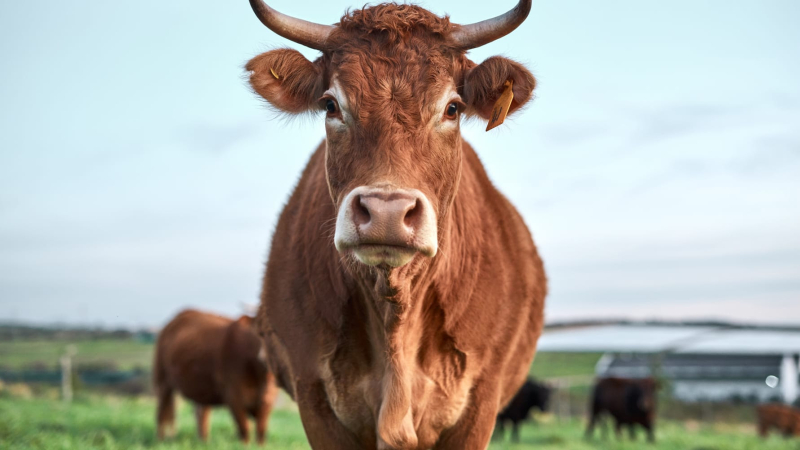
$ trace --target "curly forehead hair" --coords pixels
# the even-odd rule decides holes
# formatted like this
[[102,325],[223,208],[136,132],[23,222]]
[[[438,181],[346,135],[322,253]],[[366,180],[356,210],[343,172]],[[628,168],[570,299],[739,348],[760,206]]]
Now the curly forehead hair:
[[347,12],[341,19],[339,25],[340,29],[350,32],[362,33],[387,32],[394,37],[404,37],[417,30],[421,30],[444,37],[448,36],[451,30],[451,24],[448,16],[440,17],[423,8],[416,5],[390,3],[387,3]]
[[[366,84],[376,84],[388,74],[384,71],[399,70],[407,81],[419,77],[418,81],[430,81],[442,75],[454,75],[453,70],[470,65],[463,52],[451,45],[450,35],[454,27],[448,16],[440,17],[417,5],[386,3],[347,12],[341,19],[339,25],[329,36],[327,44],[328,50],[323,57],[340,70],[340,77],[361,85],[365,92],[375,92]],[[412,83],[404,85],[407,90],[415,90],[420,95],[421,90]],[[359,76],[362,71],[367,78],[362,80],[353,80]]]

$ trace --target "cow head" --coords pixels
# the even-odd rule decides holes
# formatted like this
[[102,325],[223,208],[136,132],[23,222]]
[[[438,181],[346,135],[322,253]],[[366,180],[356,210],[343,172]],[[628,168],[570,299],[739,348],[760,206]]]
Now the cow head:
[[549,405],[552,392],[552,388],[547,385],[538,382],[528,378],[517,395],[522,397],[522,401],[524,408],[528,411],[533,408],[536,408],[543,412],[547,412],[549,409]]
[[238,358],[243,358],[251,362],[259,371],[267,371],[267,358],[266,351],[263,340],[260,334],[260,330],[257,325],[255,318],[243,314],[240,318],[234,321],[229,325],[225,335],[225,340],[223,346],[223,360],[227,361]]
[[502,57],[493,57],[477,65],[466,57],[466,51],[508,34],[526,18],[532,2],[523,0],[507,14],[471,25],[458,25],[414,5],[383,4],[349,12],[334,26],[314,24],[278,13],[260,0],[249,1],[260,20],[273,31],[300,44],[323,51],[313,63],[291,48],[275,50],[257,56],[247,64],[252,88],[278,110],[291,114],[319,111],[325,113],[326,141],[326,173],[329,192],[336,209],[334,243],[339,253],[350,254],[368,266],[402,267],[418,255],[432,258],[437,254],[441,231],[458,188],[461,171],[460,119],[465,115],[489,120],[494,104],[506,88],[513,89],[513,100],[507,112],[512,114],[531,98],[536,79],[522,65]]
[[543,413],[549,411],[550,401],[552,394],[552,390],[549,386],[537,383],[535,386],[533,397],[535,398],[535,402],[534,406],[538,407]]
[[640,414],[652,414],[656,407],[658,383],[655,379],[648,378],[639,380],[632,386],[634,390],[632,394],[635,400],[628,410],[634,411]]

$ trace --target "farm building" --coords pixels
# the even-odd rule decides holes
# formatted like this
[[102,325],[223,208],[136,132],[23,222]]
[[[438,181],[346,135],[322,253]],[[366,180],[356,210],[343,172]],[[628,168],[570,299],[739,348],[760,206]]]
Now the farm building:
[[743,329],[707,326],[609,325],[546,332],[539,342],[539,352],[595,352],[603,354],[596,366],[596,376],[616,376],[637,378],[655,376],[665,379],[674,397],[686,401],[715,401],[726,400],[763,401],[778,400],[793,404],[798,399],[800,362],[800,331],[780,331],[765,329]]

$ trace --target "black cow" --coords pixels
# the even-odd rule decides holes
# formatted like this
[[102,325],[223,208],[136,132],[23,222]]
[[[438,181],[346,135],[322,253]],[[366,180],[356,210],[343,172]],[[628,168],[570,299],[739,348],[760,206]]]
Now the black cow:
[[653,378],[639,379],[632,379],[609,377],[597,381],[591,400],[590,409],[591,414],[586,433],[587,439],[592,436],[594,427],[599,417],[607,413],[614,418],[617,437],[621,438],[621,426],[627,424],[631,440],[635,439],[635,425],[641,425],[647,432],[649,441],[654,443],[654,420],[656,405],[656,393],[657,383]]
[[506,408],[497,415],[497,426],[499,434],[494,437],[504,438],[504,422],[511,421],[513,426],[512,433],[512,441],[519,442],[519,434],[518,429],[519,423],[527,419],[531,410],[535,407],[543,412],[547,411],[552,389],[546,385],[529,378],[515,395]]

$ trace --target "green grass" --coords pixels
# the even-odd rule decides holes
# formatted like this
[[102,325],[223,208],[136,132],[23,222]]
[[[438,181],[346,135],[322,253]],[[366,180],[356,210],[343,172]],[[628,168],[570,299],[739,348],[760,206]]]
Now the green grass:
[[0,364],[5,367],[12,368],[22,368],[35,363],[42,363],[50,367],[57,367],[60,356],[64,354],[66,347],[71,344],[75,345],[78,352],[74,359],[76,364],[111,362],[116,363],[119,369],[130,369],[135,367],[150,368],[152,364],[154,344],[132,340],[114,339],[102,339],[71,342],[63,341],[22,341],[0,342]]
[[[227,411],[219,408],[212,413],[210,438],[208,444],[201,444],[196,436],[196,429],[191,405],[186,402],[180,402],[176,426],[176,436],[161,444],[155,438],[155,400],[147,397],[131,398],[89,396],[79,399],[68,405],[58,400],[0,398],[0,449],[16,450],[117,449],[153,449],[172,450],[201,448],[227,450],[249,448],[238,443],[233,423]],[[305,435],[297,413],[289,409],[275,410],[271,418],[269,436],[271,449],[308,449]]]
[[[223,450],[248,448],[238,443],[233,424],[227,411],[219,409],[212,414],[211,437],[207,445],[198,442],[191,406],[185,402],[180,403],[176,437],[164,443],[155,441],[154,401],[151,397],[127,398],[82,394],[70,406],[56,400],[55,388],[47,388],[50,398],[23,399],[0,395],[0,450],[119,449],[153,449],[172,450],[202,448]],[[645,447],[641,430],[638,442],[617,442],[613,436],[607,440],[598,437],[591,441],[583,440],[584,421],[578,420],[558,420],[552,416],[546,416],[536,425],[528,424],[522,428],[520,445],[498,440],[492,443],[490,450],[558,449],[581,450],[630,450],[643,448],[657,450],[800,450],[800,440],[786,440],[776,436],[764,441],[757,438],[753,425],[702,424],[698,422],[660,421],[657,433],[658,444]],[[127,340],[102,339],[73,342],[78,348],[77,363],[114,362],[121,370],[136,367],[151,368],[153,344]],[[538,378],[589,377],[594,374],[594,366],[601,355],[596,353],[538,353],[530,373]],[[0,365],[12,368],[22,368],[36,362],[55,366],[68,343],[49,341],[0,342]],[[270,421],[268,449],[309,449],[301,423],[293,404],[284,403],[284,407],[276,410]],[[572,400],[583,406],[585,398],[579,396]],[[577,386],[571,392],[587,390],[589,386]]]
[[[134,367],[149,369],[152,364],[154,344],[132,340],[114,339],[101,339],[71,342],[61,341],[22,341],[0,342],[0,365],[10,368],[21,368],[36,363],[42,363],[55,368],[58,364],[58,359],[64,352],[67,345],[74,344],[78,351],[74,360],[78,365],[87,363],[110,362],[116,363],[120,369],[130,369]],[[538,353],[530,373],[539,378],[547,378],[567,376],[594,375],[594,365],[602,355],[598,353]]]
[[755,426],[741,425],[701,425],[694,422],[689,423],[679,422],[662,422],[657,424],[656,444],[647,444],[641,429],[637,430],[637,441],[630,441],[626,433],[622,441],[618,441],[612,432],[606,440],[602,436],[599,429],[595,430],[595,437],[588,441],[583,436],[585,421],[575,419],[568,421],[527,425],[521,429],[520,444],[503,443],[490,446],[490,450],[521,450],[525,449],[548,450],[564,449],[575,450],[633,450],[637,449],[670,450],[800,450],[800,440],[789,440],[773,435],[767,441],[756,437]]
[[[211,437],[207,445],[197,441],[191,406],[182,401],[179,410],[176,438],[161,444],[154,439],[154,400],[150,398],[125,399],[114,397],[91,396],[82,398],[68,405],[56,400],[0,398],[0,448],[10,450],[44,450],[79,449],[84,450],[151,449],[172,450],[200,448],[225,450],[248,448],[236,442],[233,424],[225,410],[217,410],[212,414]],[[800,450],[800,440],[789,440],[774,436],[765,441],[756,437],[754,427],[749,425],[702,425],[695,423],[667,422],[658,424],[657,445],[643,445],[641,432],[637,442],[618,442],[612,436],[607,440],[597,437],[590,442],[583,439],[584,422],[577,420],[559,421],[551,417],[546,417],[537,424],[526,424],[521,431],[521,442],[517,444],[496,441],[490,446],[491,450],[522,450],[526,449],[549,450],[563,449],[578,450],[630,450],[643,448],[657,450]],[[268,449],[280,450],[308,448],[297,412],[289,405],[275,411],[270,420]]]
[[569,376],[592,376],[595,372],[595,365],[602,355],[601,353],[569,353],[547,352],[541,352],[536,354],[535,359],[530,371],[532,375],[538,378],[549,378]]

